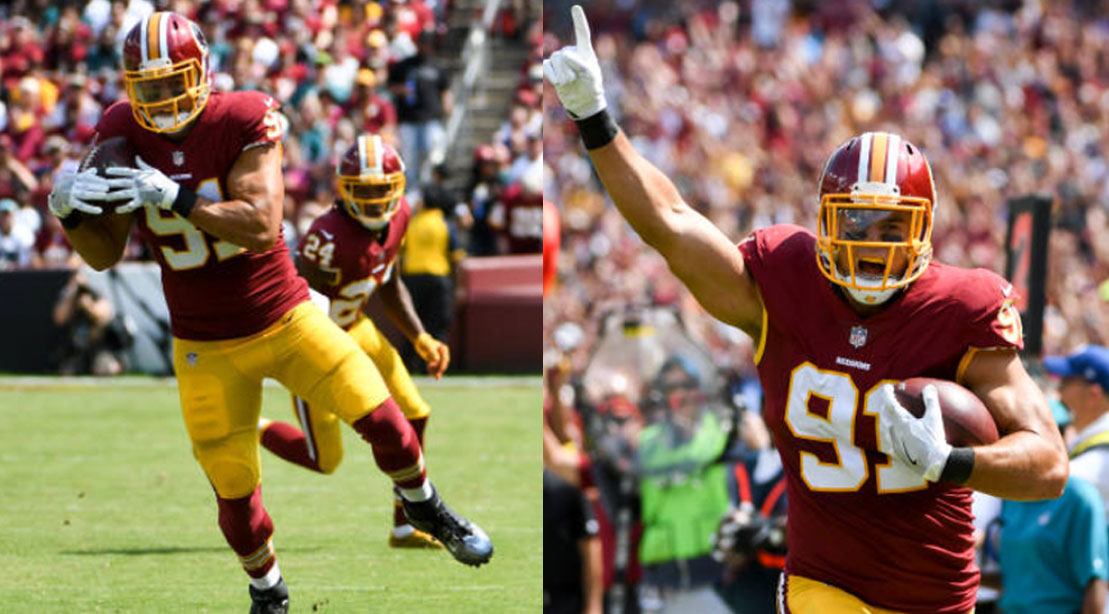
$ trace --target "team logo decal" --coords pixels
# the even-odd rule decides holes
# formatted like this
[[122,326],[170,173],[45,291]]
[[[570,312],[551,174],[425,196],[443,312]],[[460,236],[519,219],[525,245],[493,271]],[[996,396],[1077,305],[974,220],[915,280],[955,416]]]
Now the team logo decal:
[[172,155],[173,163],[177,166],[181,166],[184,164],[185,160],[184,152],[180,151],[174,151]]
[[853,326],[850,331],[849,338],[849,344],[856,348],[859,348],[867,343],[867,329],[862,326]]

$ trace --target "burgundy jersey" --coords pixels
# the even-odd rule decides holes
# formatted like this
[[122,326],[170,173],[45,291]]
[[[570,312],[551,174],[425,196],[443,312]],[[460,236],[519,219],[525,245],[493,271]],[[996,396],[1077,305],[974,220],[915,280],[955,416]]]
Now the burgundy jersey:
[[377,287],[390,279],[394,271],[397,256],[411,217],[411,208],[402,196],[397,210],[379,237],[346,214],[341,207],[335,207],[315,220],[298,246],[297,257],[303,267],[317,269],[309,277],[313,288],[331,299],[330,317],[345,329],[355,323],[366,302]]
[[[283,237],[279,237],[274,246],[264,253],[255,253],[206,233],[176,214],[145,206],[136,213],[140,234],[161,266],[163,288],[175,337],[196,340],[213,340],[243,337],[263,330],[296,305],[308,299],[306,283],[296,273]],[[256,145],[280,141],[282,133],[274,99],[259,92],[245,91],[228,93],[212,92],[206,106],[184,141],[177,143],[143,128],[134,121],[128,101],[119,101],[106,110],[97,126],[98,140],[123,135],[131,142],[143,160],[165,173],[169,178],[207,198],[220,202],[228,198],[226,178],[241,152]]]
[[774,435],[788,478],[788,530],[790,546],[786,571],[844,589],[874,606],[915,614],[963,614],[973,609],[979,577],[974,557],[970,488],[928,483],[905,464],[879,452],[877,436],[878,391],[880,384],[919,376],[956,380],[961,361],[971,348],[1022,348],[1020,318],[1013,304],[1012,285],[986,270],[967,270],[936,263],[878,314],[861,318],[819,271],[815,258],[815,238],[807,229],[782,224],[756,232],[738,246],[761,293],[766,317],[757,365],[765,396],[764,418]]
[[531,196],[524,193],[519,184],[513,184],[506,189],[497,211],[493,213],[494,223],[507,239],[509,254],[539,253],[543,252],[543,219],[542,194]]

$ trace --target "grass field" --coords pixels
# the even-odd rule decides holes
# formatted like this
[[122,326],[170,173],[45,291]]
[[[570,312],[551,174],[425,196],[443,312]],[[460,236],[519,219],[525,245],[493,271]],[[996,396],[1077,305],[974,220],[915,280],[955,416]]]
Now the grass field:
[[[37,614],[57,612],[225,613],[244,614],[250,609],[246,577],[218,529],[213,492],[192,457],[181,420],[174,381],[142,378],[100,383],[0,378],[0,612]],[[274,538],[282,571],[291,591],[291,612],[428,612],[493,614],[540,611],[542,562],[539,409],[541,397],[538,377],[484,379],[462,378],[417,382],[433,409],[428,436],[428,470],[451,506],[484,526],[497,549],[491,563],[477,570],[458,564],[446,552],[396,551],[385,546],[393,509],[387,481],[376,469],[369,448],[348,428],[344,429],[344,462],[334,475],[321,477],[262,452],[264,497],[276,527]],[[288,395],[282,388],[266,386],[263,415],[292,420]]]

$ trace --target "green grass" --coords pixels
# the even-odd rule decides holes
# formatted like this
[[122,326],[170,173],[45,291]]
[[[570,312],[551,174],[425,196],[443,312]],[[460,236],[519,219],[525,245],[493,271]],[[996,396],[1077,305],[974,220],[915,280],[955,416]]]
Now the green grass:
[[[246,577],[218,529],[213,492],[192,457],[180,416],[175,384],[170,380],[135,380],[91,386],[0,378],[0,612],[37,614],[53,612],[245,613],[250,609]],[[540,441],[535,419],[541,400],[538,377],[483,380],[477,377],[417,382],[433,409],[427,435],[429,472],[451,506],[482,525],[496,545],[492,563],[475,570],[457,563],[446,552],[396,551],[385,546],[393,509],[387,481],[377,470],[368,447],[348,428],[344,428],[344,462],[334,475],[321,477],[262,452],[264,497],[276,527],[274,538],[282,571],[291,591],[291,612],[386,612],[503,613],[540,611],[541,540]],[[263,415],[291,420],[289,397],[282,388],[266,387]]]

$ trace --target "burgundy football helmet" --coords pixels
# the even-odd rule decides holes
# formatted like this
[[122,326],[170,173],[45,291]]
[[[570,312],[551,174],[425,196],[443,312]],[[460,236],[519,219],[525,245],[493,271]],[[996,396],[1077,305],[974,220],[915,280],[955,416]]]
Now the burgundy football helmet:
[[346,151],[340,161],[337,170],[337,192],[344,208],[350,216],[371,230],[379,230],[385,226],[396,212],[405,189],[405,165],[398,152],[378,135],[361,135]]
[[128,32],[123,45],[123,79],[134,117],[143,128],[160,133],[173,133],[181,130],[198,117],[206,104],[210,93],[209,50],[204,36],[196,24],[176,13],[159,11],[143,19]]
[[922,151],[898,135],[882,132],[869,132],[851,139],[839,147],[826,161],[819,185],[820,209],[816,255],[820,271],[832,282],[843,287],[856,300],[865,304],[881,304],[919,277],[931,261],[932,249],[931,239],[935,190],[931,169]]

